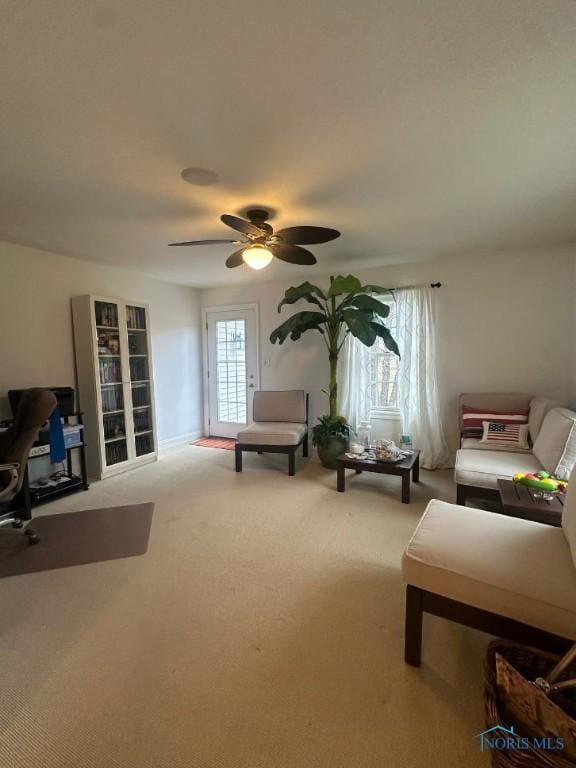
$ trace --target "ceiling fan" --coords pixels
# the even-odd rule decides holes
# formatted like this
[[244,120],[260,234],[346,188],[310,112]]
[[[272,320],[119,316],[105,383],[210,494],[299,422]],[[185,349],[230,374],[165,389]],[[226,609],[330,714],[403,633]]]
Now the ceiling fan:
[[311,252],[299,246],[328,242],[340,236],[340,232],[334,229],[311,226],[291,227],[279,230],[275,233],[268,222],[269,212],[263,209],[251,209],[246,212],[249,221],[226,213],[220,217],[222,222],[233,229],[245,235],[245,239],[239,240],[230,239],[189,241],[168,244],[172,246],[191,246],[229,243],[234,244],[242,244],[241,248],[233,252],[225,262],[227,267],[232,268],[237,267],[245,263],[253,269],[261,269],[268,265],[274,257],[286,262],[299,265],[314,265],[317,260]]

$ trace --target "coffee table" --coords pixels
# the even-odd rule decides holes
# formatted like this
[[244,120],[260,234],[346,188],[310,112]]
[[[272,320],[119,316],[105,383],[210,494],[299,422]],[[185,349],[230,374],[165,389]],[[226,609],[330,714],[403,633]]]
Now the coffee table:
[[415,450],[413,454],[397,463],[357,458],[348,458],[344,453],[337,458],[337,488],[338,492],[345,492],[346,486],[345,469],[354,469],[358,475],[364,471],[383,474],[401,476],[402,480],[402,490],[401,497],[402,503],[410,504],[410,474],[414,483],[419,482],[419,450]]
[[560,492],[555,494],[553,499],[547,501],[534,496],[535,489],[503,479],[498,479],[498,486],[503,512],[508,515],[554,526],[560,527],[565,494]]

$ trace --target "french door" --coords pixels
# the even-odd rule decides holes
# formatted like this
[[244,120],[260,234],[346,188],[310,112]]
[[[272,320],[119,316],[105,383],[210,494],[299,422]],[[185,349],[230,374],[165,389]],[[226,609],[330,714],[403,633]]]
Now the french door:
[[234,438],[241,429],[252,422],[252,404],[254,390],[258,387],[257,316],[255,308],[206,310],[208,406],[208,429],[210,435]]

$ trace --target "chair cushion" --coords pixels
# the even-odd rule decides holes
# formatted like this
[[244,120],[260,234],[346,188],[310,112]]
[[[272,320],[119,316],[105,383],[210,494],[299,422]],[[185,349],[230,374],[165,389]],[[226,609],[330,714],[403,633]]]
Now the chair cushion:
[[531,453],[531,448],[522,448],[517,445],[507,445],[492,443],[484,443],[480,438],[462,438],[461,443],[461,449],[468,449],[495,451],[502,451],[522,453]]
[[459,484],[485,488],[497,489],[497,479],[511,479],[516,472],[535,472],[541,470],[542,466],[532,453],[502,451],[461,449],[456,453],[455,472],[455,482]]
[[533,452],[547,471],[555,473],[563,453],[576,417],[576,413],[564,408],[554,408],[548,412],[544,418],[537,438],[534,443]]
[[254,422],[252,425],[238,433],[237,439],[240,444],[253,444],[285,446],[298,445],[306,433],[307,429],[305,424],[300,423],[278,422]]
[[538,436],[542,423],[547,413],[554,408],[561,407],[561,403],[547,398],[539,397],[535,397],[530,401],[529,420],[529,432],[532,442],[534,442]]
[[576,573],[562,529],[477,509],[431,500],[404,554],[402,566],[405,581],[410,584],[469,605],[520,621],[576,641]]
[[504,424],[528,424],[528,409],[514,410],[510,409],[502,411],[482,408],[475,406],[463,406],[461,414],[461,434],[466,437],[482,437],[484,424],[485,421],[496,422]]
[[484,412],[514,413],[522,411],[528,412],[529,406],[532,396],[527,394],[513,393],[465,393],[458,396],[458,402],[459,427],[461,431],[464,427],[462,415],[465,407]]
[[573,561],[576,569],[576,471],[573,478],[569,483],[565,498],[562,517],[562,529],[570,548]]
[[306,423],[306,415],[305,394],[303,390],[289,390],[285,391],[258,391],[254,392],[253,415],[255,422],[279,422]]

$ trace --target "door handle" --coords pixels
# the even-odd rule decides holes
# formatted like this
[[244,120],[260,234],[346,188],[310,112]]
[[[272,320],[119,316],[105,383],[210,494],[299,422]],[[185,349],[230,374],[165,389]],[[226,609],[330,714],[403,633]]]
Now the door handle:
[[249,388],[254,388],[254,384],[249,384]]

